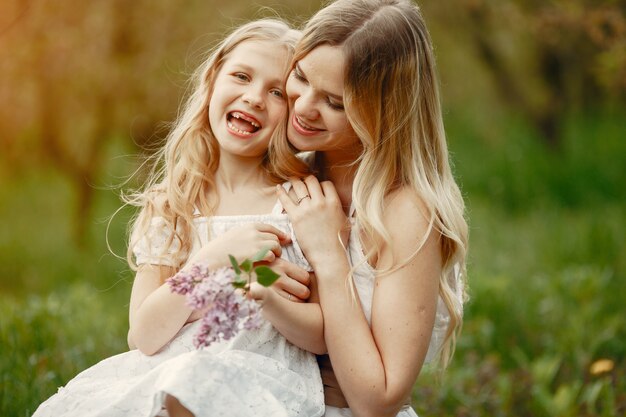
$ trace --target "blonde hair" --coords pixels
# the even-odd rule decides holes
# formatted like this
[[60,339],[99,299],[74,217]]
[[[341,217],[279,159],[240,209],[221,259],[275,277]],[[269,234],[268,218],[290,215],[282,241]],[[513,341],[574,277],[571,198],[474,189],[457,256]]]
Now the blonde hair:
[[[440,367],[445,368],[451,359],[462,321],[463,304],[467,299],[465,274],[468,228],[464,215],[464,201],[451,171],[443,123],[432,42],[419,8],[407,0],[339,0],[327,6],[310,19],[296,48],[294,63],[320,45],[341,46],[345,57],[344,104],[347,117],[363,145],[353,186],[353,201],[357,221],[370,242],[391,242],[383,221],[384,200],[392,191],[408,187],[418,194],[427,208],[430,225],[425,241],[432,229],[440,233],[443,262],[439,285],[439,293],[449,312],[450,322],[439,356]],[[288,144],[272,144],[280,173],[294,168],[296,174],[307,170],[302,164],[288,155]],[[395,270],[409,261],[405,260],[390,270]],[[368,256],[380,251],[380,243]]]
[[[174,253],[168,253],[168,259],[174,260],[176,268],[180,267],[188,257],[193,243],[193,218],[196,207],[202,214],[209,214],[214,211],[205,198],[207,192],[215,187],[214,175],[219,163],[219,147],[209,125],[209,104],[216,76],[230,53],[240,44],[246,41],[274,41],[286,48],[291,56],[300,33],[278,19],[261,19],[241,25],[219,43],[194,73],[190,81],[191,92],[166,138],[165,145],[151,160],[151,170],[143,189],[123,197],[126,203],[142,208],[131,226],[127,259],[131,268],[136,269],[133,259],[133,248],[142,237],[146,236],[152,218],[158,216],[163,218],[169,235],[163,252],[176,249]],[[272,181],[278,183],[282,180],[273,170],[266,153],[263,163],[263,167]],[[281,123],[273,135],[285,136],[285,125]],[[285,62],[285,77],[289,63]]]

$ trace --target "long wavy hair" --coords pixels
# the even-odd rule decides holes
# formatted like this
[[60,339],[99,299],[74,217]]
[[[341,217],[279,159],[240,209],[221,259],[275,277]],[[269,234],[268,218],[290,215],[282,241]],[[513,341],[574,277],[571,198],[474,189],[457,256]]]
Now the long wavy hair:
[[[126,203],[140,208],[139,213],[131,224],[127,259],[131,268],[136,269],[133,258],[133,248],[139,239],[145,236],[154,217],[163,217],[169,235],[164,251],[175,249],[174,253],[168,253],[168,259],[175,262],[178,269],[188,257],[193,243],[193,218],[195,209],[206,215],[213,213],[215,208],[209,205],[206,197],[208,192],[215,188],[215,173],[219,164],[219,145],[211,130],[209,122],[209,104],[216,76],[231,51],[244,41],[271,41],[287,49],[290,59],[293,54],[295,45],[300,36],[300,32],[291,28],[285,23],[277,19],[261,19],[244,24],[237,28],[218,44],[194,73],[190,81],[190,93],[184,103],[165,140],[165,144],[148,162],[152,168],[142,189],[122,196]],[[271,180],[277,183],[282,181],[273,169],[266,154],[263,163],[263,167]],[[285,136],[285,126],[280,123],[273,136]],[[285,62],[285,76],[290,65]]]
[[[450,323],[439,356],[439,363],[444,370],[451,358],[462,321],[463,303],[467,300],[466,281],[466,255],[468,244],[468,227],[464,215],[464,202],[451,170],[443,122],[432,42],[419,8],[407,0],[337,0],[321,10],[308,21],[294,55],[294,64],[320,45],[341,46],[345,57],[344,104],[347,117],[363,146],[362,154],[353,162],[358,163],[352,194],[357,223],[369,241],[392,244],[383,222],[384,200],[392,191],[407,187],[416,191],[426,206],[430,226],[415,254],[419,251],[432,230],[440,233],[443,262],[439,285],[439,293],[450,314]],[[293,149],[284,138],[271,145],[271,154],[278,171],[285,175],[304,175],[308,167],[293,155]],[[391,270],[378,272],[388,273],[406,264],[409,260],[396,261]],[[378,243],[369,253],[368,258],[378,253],[383,245]]]

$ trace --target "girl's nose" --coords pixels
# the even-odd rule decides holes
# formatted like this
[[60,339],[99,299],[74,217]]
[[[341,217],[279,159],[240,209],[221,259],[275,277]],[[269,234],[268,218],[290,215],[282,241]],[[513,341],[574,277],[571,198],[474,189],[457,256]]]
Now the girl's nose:
[[265,103],[260,92],[256,89],[248,89],[243,96],[243,101],[251,107],[262,110],[265,105]]

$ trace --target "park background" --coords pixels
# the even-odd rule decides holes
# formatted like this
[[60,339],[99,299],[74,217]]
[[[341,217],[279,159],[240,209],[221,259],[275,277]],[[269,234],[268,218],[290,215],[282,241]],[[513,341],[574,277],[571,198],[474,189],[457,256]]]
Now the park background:
[[[626,2],[621,0],[422,0],[421,5],[432,34],[440,72],[446,125],[454,171],[465,196],[470,227],[469,283],[471,299],[466,308],[464,329],[452,365],[439,383],[434,372],[425,369],[414,387],[413,404],[420,416],[614,416],[626,414],[626,243]],[[230,28],[250,18],[274,14],[266,6],[298,25],[322,5],[320,1],[285,1],[63,0],[35,1],[2,0],[0,10],[0,416],[26,416],[78,372],[104,358],[126,350],[127,310],[133,275],[126,263],[109,252],[106,237],[114,254],[125,256],[127,223],[133,212],[125,208],[109,221],[120,205],[119,191],[137,186],[141,177],[125,182],[144,156],[159,145],[185,91],[185,80],[210,46]]]

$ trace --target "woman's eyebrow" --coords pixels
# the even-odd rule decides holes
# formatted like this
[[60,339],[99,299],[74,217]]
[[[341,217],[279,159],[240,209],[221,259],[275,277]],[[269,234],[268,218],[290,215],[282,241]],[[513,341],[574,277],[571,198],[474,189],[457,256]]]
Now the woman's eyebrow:
[[[338,95],[322,89],[316,89],[317,91],[323,95],[326,95],[334,99],[339,101],[343,101],[343,97],[342,95]],[[298,61],[295,65],[295,69],[298,74],[305,79],[308,80],[308,78],[305,73],[300,66]]]

